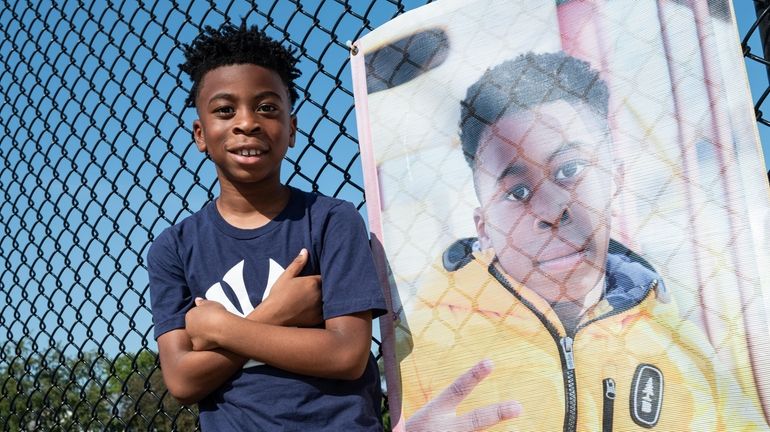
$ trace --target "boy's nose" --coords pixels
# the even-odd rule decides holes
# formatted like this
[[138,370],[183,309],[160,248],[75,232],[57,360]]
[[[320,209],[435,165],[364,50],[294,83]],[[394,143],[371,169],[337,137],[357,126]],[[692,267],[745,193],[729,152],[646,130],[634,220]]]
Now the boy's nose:
[[237,117],[234,123],[234,132],[239,133],[248,134],[252,134],[256,133],[260,131],[260,123],[258,117],[256,113],[250,110],[242,110]]
[[556,184],[547,181],[536,191],[531,202],[532,205],[531,210],[535,217],[535,229],[540,230],[545,230],[569,223],[571,220],[570,206],[571,202],[571,195],[569,191]]
[[537,224],[539,229],[542,230],[548,229],[568,223],[570,220],[571,216],[568,208],[565,208],[562,213],[557,220],[553,221],[542,220],[538,220]]

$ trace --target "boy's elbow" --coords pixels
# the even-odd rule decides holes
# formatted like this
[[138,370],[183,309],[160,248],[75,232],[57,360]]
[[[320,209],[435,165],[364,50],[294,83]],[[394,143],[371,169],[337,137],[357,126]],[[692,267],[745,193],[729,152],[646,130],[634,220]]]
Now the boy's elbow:
[[369,351],[362,352],[350,352],[343,356],[338,363],[340,366],[335,374],[337,379],[350,380],[356,380],[362,377],[366,369],[368,361]]
[[333,379],[356,380],[362,377],[366,371],[369,360],[372,340],[371,327],[371,313],[367,311],[356,314],[352,316],[341,317],[340,321],[327,321],[327,329],[332,330],[336,336],[334,343],[326,348],[326,352],[334,353],[330,359],[333,371]]
[[205,395],[192,386],[182,382],[176,382],[172,380],[164,380],[169,393],[175,399],[181,404],[186,405],[191,405],[195,404],[202,399]]
[[338,371],[335,378],[343,380],[347,380],[352,381],[356,380],[362,377],[364,373],[365,369],[365,363],[363,367],[356,365]]
[[196,404],[200,400],[201,400],[203,396],[187,391],[173,391],[169,388],[169,392],[181,405],[192,405]]

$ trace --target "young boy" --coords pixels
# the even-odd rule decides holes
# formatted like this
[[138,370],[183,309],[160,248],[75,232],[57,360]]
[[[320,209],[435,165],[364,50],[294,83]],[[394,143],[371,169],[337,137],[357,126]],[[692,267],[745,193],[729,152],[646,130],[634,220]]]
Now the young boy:
[[[163,232],[152,244],[148,257],[152,308],[163,376],[171,394],[184,403],[198,403],[202,430],[381,430],[379,372],[370,351],[372,318],[384,313],[385,304],[372,261],[365,226],[351,203],[304,192],[280,183],[280,169],[286,150],[295,144],[296,120],[291,111],[297,96],[294,81],[299,75],[293,53],[255,28],[224,26],[218,30],[208,27],[185,49],[186,61],[180,68],[190,75],[193,84],[187,104],[195,107],[200,118],[192,124],[197,149],[206,153],[215,166],[221,195],[195,214]],[[322,276],[321,299],[316,298],[318,278],[296,277],[300,274]],[[324,319],[313,318],[320,302]]]
[[561,53],[526,54],[490,69],[468,91],[462,106],[460,136],[465,157],[473,172],[474,187],[480,204],[473,215],[479,238],[460,241],[448,250],[434,282],[421,286],[415,308],[407,313],[412,345],[401,366],[408,431],[459,430],[641,430],[712,430],[765,428],[755,392],[750,388],[743,394],[726,395],[712,350],[699,328],[681,318],[662,281],[649,263],[610,238],[611,202],[622,181],[622,168],[613,163],[608,123],[608,90],[599,75],[586,63]]

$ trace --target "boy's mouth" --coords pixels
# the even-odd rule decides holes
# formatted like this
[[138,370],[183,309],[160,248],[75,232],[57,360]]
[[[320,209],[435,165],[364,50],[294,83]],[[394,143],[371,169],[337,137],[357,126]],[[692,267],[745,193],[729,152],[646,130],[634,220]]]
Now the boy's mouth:
[[554,273],[566,271],[574,269],[576,266],[586,258],[586,249],[584,248],[577,251],[571,248],[561,248],[559,249],[545,254],[545,256],[538,257],[537,263],[540,269],[546,272],[554,272]]
[[242,156],[246,157],[255,156],[259,156],[265,153],[266,153],[266,151],[252,148],[253,149],[240,149],[235,151],[236,154]]

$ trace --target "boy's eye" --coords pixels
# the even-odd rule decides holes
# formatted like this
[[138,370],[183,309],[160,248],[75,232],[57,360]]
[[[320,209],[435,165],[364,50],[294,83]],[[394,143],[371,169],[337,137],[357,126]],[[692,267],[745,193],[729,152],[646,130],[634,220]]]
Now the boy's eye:
[[570,161],[564,164],[558,168],[555,174],[555,179],[561,181],[570,179],[579,175],[584,169],[587,165],[587,162],[580,160],[573,160],[575,161]]
[[214,113],[218,115],[230,115],[234,113],[235,112],[233,108],[229,106],[222,106],[224,107],[219,107],[214,110]]
[[504,199],[511,201],[517,201],[526,202],[530,198],[532,193],[531,189],[527,186],[523,184],[516,185],[507,192]]
[[273,112],[277,110],[278,109],[275,105],[269,104],[262,104],[257,107],[257,111],[260,112]]

